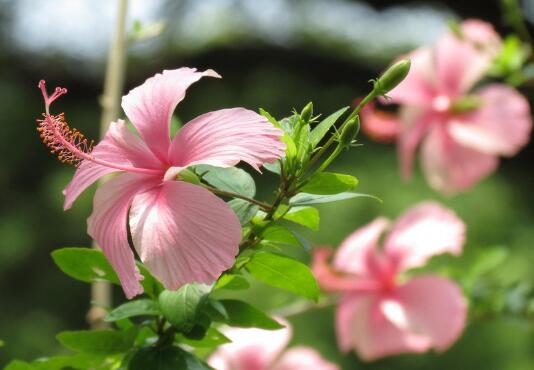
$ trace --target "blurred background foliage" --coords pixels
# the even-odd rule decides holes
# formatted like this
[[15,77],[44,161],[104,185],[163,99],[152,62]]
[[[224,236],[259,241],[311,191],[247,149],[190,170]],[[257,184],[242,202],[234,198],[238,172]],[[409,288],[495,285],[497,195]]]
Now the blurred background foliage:
[[[128,50],[127,90],[162,69],[186,66],[214,69],[224,76],[223,81],[207,80],[194,86],[176,113],[183,122],[201,113],[225,107],[242,106],[256,110],[261,106],[279,119],[312,100],[316,111],[327,115],[369,91],[369,81],[397,55],[433,41],[446,27],[446,20],[476,17],[492,22],[503,35],[511,31],[505,27],[497,1],[447,1],[251,0],[155,1],[131,0],[129,18],[132,38],[140,40]],[[105,57],[117,3],[107,0],[0,0],[0,105],[2,113],[0,155],[0,337],[5,343],[0,349],[0,367],[14,357],[28,360],[60,351],[54,336],[60,330],[84,328],[90,287],[65,277],[54,265],[49,253],[60,246],[90,246],[85,230],[93,193],[85,192],[71,210],[63,212],[61,191],[72,175],[74,168],[59,164],[39,141],[34,124],[43,109],[37,81],[44,77],[51,86],[62,85],[70,91],[54,108],[65,112],[69,121],[89,137],[97,138]],[[352,231],[380,214],[394,218],[413,203],[432,198],[452,207],[468,224],[467,250],[463,257],[439,259],[429,267],[458,278],[475,293],[473,319],[461,340],[445,354],[405,355],[364,365],[352,354],[342,355],[336,350],[332,308],[317,309],[290,319],[295,325],[294,343],[312,345],[345,369],[466,369],[525,370],[534,368],[533,320],[520,319],[534,310],[529,298],[534,280],[534,202],[533,143],[514,158],[503,161],[498,173],[480,183],[470,192],[447,199],[428,188],[417,171],[412,182],[404,183],[398,177],[395,146],[374,144],[361,135],[358,142],[365,145],[344,153],[334,168],[357,176],[360,180],[359,190],[380,196],[383,204],[362,198],[321,206],[321,232],[308,235],[314,243],[336,245]],[[247,294],[251,302],[272,310],[293,298],[263,286],[256,286]],[[260,199],[270,199],[275,184],[268,172],[259,180]],[[534,0],[524,1],[526,19],[534,19]],[[522,89],[532,102],[534,91]],[[158,33],[163,24],[161,35],[149,39],[150,33]],[[125,299],[117,289],[116,302]]]

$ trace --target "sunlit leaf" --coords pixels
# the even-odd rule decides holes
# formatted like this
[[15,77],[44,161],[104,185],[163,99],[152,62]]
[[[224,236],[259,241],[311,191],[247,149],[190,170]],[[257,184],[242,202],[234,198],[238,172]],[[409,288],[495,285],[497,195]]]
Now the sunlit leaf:
[[242,276],[229,273],[225,273],[218,279],[213,289],[215,290],[220,289],[239,290],[246,289],[250,287],[250,285],[246,279]]
[[301,187],[301,191],[305,193],[324,195],[329,195],[341,193],[353,190],[358,183],[357,178],[350,175],[326,172],[324,172],[315,174],[307,181],[305,185]]
[[310,136],[310,143],[313,149],[317,146],[323,137],[327,134],[330,129],[341,116],[346,112],[349,107],[347,106],[335,112],[327,117],[323,120],[311,131]]
[[286,227],[282,225],[273,222],[269,224],[265,227],[258,233],[265,242],[269,242],[274,244],[283,245],[287,245],[300,247],[301,244],[298,238]]
[[304,193],[300,193],[291,198],[289,202],[290,204],[295,206],[304,205],[308,205],[326,203],[338,201],[355,198],[371,198],[381,202],[380,199],[372,195],[360,193],[350,192],[344,192],[339,194],[331,195],[321,195]]
[[315,231],[319,230],[320,218],[319,212],[315,207],[294,207],[283,216],[283,219],[291,221],[309,228]]
[[119,281],[115,272],[101,251],[95,249],[85,248],[62,248],[51,253],[53,259],[56,264],[64,273],[73,278],[81,281],[90,283],[96,280],[104,280],[119,284]]
[[289,257],[278,254],[267,252],[258,252],[252,256],[250,260],[245,266],[246,270],[257,279],[269,285],[292,292],[310,299],[317,300],[319,291],[316,281],[308,266],[300,262]]

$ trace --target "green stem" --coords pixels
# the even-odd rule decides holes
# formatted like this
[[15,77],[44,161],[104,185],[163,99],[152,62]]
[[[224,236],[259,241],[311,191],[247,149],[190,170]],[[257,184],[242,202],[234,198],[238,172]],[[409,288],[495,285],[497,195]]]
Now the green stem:
[[343,149],[341,145],[338,145],[330,155],[321,165],[315,172],[315,173],[319,173],[323,171],[325,169],[332,163],[334,159],[336,159],[338,155],[342,152],[342,148]]
[[[360,113],[364,106],[377,96],[376,91],[373,89],[356,107],[351,113],[345,120],[338,130],[341,133],[344,127],[344,126]],[[306,167],[305,172],[311,168],[328,149],[335,141],[337,135],[332,135],[322,148],[311,158]]]

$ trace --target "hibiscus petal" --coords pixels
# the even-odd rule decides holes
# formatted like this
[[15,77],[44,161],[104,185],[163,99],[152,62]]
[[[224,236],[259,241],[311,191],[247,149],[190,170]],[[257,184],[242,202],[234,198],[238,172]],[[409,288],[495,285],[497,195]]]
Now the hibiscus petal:
[[525,97],[516,90],[503,84],[492,84],[481,89],[477,95],[482,101],[482,106],[473,112],[459,117],[451,121],[449,127],[449,134],[458,142],[465,146],[487,154],[513,156],[524,146],[528,143],[532,126],[529,104]]
[[287,345],[292,334],[292,330],[288,323],[283,320],[277,319],[281,324],[285,325],[285,328],[274,330],[265,330],[254,328],[247,329],[235,328],[223,328],[222,331],[232,342],[218,347],[217,351],[212,354],[207,361],[209,365],[218,370],[236,370],[259,369],[267,369],[275,360]]
[[336,252],[333,264],[334,268],[339,271],[364,276],[369,276],[373,274],[369,269],[368,263],[369,259],[374,257],[377,249],[377,244],[380,237],[385,229],[389,224],[388,220],[384,218],[377,218],[372,222],[357,230],[348,237],[343,242]]
[[384,243],[384,251],[396,265],[400,271],[410,268],[421,266],[432,256],[444,253],[461,254],[465,237],[465,225],[462,220],[458,218],[454,212],[434,202],[424,202],[413,207],[404,213],[394,224]]
[[397,137],[397,148],[399,159],[401,176],[406,180],[410,179],[415,155],[418,147],[421,141],[432,125],[438,122],[438,117],[431,112],[425,111],[418,107],[412,106],[403,106],[400,111],[400,118],[402,123],[402,127]]
[[205,76],[214,77],[221,77],[212,70],[200,72],[193,68],[180,68],[175,70],[166,70],[148,79],[141,85],[131,90],[127,95],[122,98],[122,107],[128,117],[136,127],[140,135],[157,157],[162,161],[167,161],[167,154],[170,143],[170,122],[172,114],[178,103],[183,100],[189,86]]
[[402,59],[407,58],[411,60],[411,67],[407,76],[400,84],[387,94],[391,99],[391,102],[400,104],[421,105],[427,105],[433,99],[436,87],[434,63],[431,48],[420,48],[401,58]]
[[160,179],[156,177],[138,174],[125,173],[115,177],[98,188],[94,198],[93,212],[88,219],[88,234],[98,243],[117,274],[128,300],[144,291],[139,283],[142,278],[135,264],[134,255],[129,246],[127,235],[127,220],[128,210],[134,196],[139,192],[145,191],[151,187],[155,186]]
[[351,348],[355,349],[361,359],[365,361],[372,361],[386,356],[404,353],[419,353],[427,351],[430,347],[430,343],[427,338],[399,328],[388,320],[381,310],[381,297],[373,295],[354,295],[342,301],[338,309],[336,320],[336,328],[340,349],[346,351]]
[[130,212],[130,226],[134,245],[141,259],[149,269],[164,285],[167,289],[174,290],[185,284],[194,282],[210,284],[219,277],[222,272],[231,267],[238,252],[238,246],[241,239],[241,227],[239,221],[229,206],[221,199],[201,187],[180,181],[165,181],[162,185],[135,197]]
[[312,348],[301,346],[292,348],[286,351],[276,363],[276,364],[268,369],[272,370],[336,370],[340,368],[338,366],[325,360],[317,351]]
[[399,303],[403,306],[412,330],[417,333],[426,337],[431,341],[432,346],[439,351],[443,351],[450,347],[460,336],[466,324],[467,306],[460,289],[455,283],[447,279],[436,276],[420,276],[412,279],[407,283],[397,289],[396,294]]
[[[128,129],[122,119],[116,122],[112,122],[105,136],[94,148],[91,153],[93,157],[121,166],[154,169],[161,168],[161,164],[153,155],[145,144]],[[64,206],[65,210],[70,208],[77,197],[88,187],[104,175],[118,171],[117,169],[97,164],[88,160],[84,160],[76,171],[74,177],[64,190],[65,199]]]
[[439,40],[436,46],[435,56],[438,79],[443,89],[453,97],[466,92],[473,86],[473,84],[481,79],[487,71],[500,46],[500,38],[493,28],[491,24],[484,22],[471,20],[462,24],[461,29],[463,36],[463,40],[451,32],[445,33]]
[[360,292],[375,291],[381,288],[380,283],[371,278],[367,279],[356,278],[353,274],[344,274],[333,270],[328,261],[332,251],[326,248],[315,248],[313,252],[313,259],[312,270],[318,282],[323,290],[330,292],[339,292],[356,291]]
[[497,168],[498,162],[498,158],[494,155],[486,154],[463,146],[453,140],[446,131],[445,127],[435,127],[423,142],[422,151],[422,163],[423,171],[430,185],[437,190],[449,194],[468,189],[481,179],[489,175]]
[[379,142],[386,142],[386,143],[394,141],[397,137],[402,126],[402,123],[397,115],[393,113],[376,109],[374,102],[370,102],[362,109],[361,113],[362,129],[365,133],[368,136],[373,140]]
[[185,167],[195,164],[207,164],[224,167],[232,166],[241,161],[246,162],[258,171],[262,163],[273,162],[284,154],[285,146],[280,138],[283,134],[282,130],[276,128],[264,117],[252,111],[242,108],[220,110],[204,114],[187,123],[178,133],[172,143],[169,153],[169,157],[174,166]]

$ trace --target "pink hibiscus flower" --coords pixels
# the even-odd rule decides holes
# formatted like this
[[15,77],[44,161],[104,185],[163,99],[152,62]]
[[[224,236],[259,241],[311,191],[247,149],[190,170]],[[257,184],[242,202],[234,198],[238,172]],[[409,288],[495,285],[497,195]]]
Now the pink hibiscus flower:
[[93,148],[79,132],[70,128],[62,116],[49,115],[49,105],[67,90],[58,88],[52,96],[48,97],[43,80],[40,84],[45,99],[46,113],[39,123],[39,130],[44,142],[64,161],[78,165],[75,175],[64,191],[65,197],[64,209],[69,209],[79,194],[104,175],[116,172],[123,172],[98,188],[94,199],[93,212],[88,221],[88,232],[97,242],[115,270],[127,297],[131,298],[144,290],[139,282],[142,278],[135,264],[135,259],[128,242],[128,221],[135,249],[143,262],[167,289],[176,289],[189,282],[211,283],[233,264],[241,237],[241,226],[235,214],[225,202],[204,188],[180,180],[180,171],[189,166],[201,163],[228,168],[243,160],[258,170],[263,163],[272,162],[284,154],[284,145],[280,139],[282,132],[257,113],[241,108],[224,109],[204,114],[188,122],[171,141],[170,134],[170,121],[174,109],[185,96],[187,88],[204,76],[221,77],[211,69],[201,73],[189,67],[173,70],[167,70],[150,78],[122,98],[122,108],[137,130],[139,136],[130,131],[122,120],[112,122],[104,139]]
[[[391,102],[400,104],[397,140],[402,175],[406,178],[410,176],[414,155],[421,144],[422,170],[431,186],[445,193],[453,193],[467,189],[496,169],[499,156],[514,156],[529,140],[532,123],[528,102],[518,91],[504,84],[493,83],[472,91],[475,84],[483,78],[500,48],[501,40],[490,24],[476,20],[468,20],[461,24],[461,38],[451,32],[445,33],[438,41],[434,49],[425,47],[417,49],[407,56],[413,64],[406,79],[396,88],[388,94],[391,98]],[[377,129],[382,116],[375,116],[372,109],[362,112],[363,127],[375,137],[381,137],[385,129]],[[391,117],[386,117],[385,126],[391,128]]]
[[389,223],[385,218],[379,218],[350,235],[336,252],[331,268],[328,264],[330,249],[317,249],[314,254],[313,270],[322,288],[328,291],[342,294],[336,317],[336,329],[339,347],[343,351],[355,350],[363,360],[370,361],[386,356],[408,352],[421,353],[433,348],[442,352],[458,339],[465,325],[467,308],[460,289],[453,281],[434,275],[422,275],[406,280],[400,275],[408,269],[422,266],[431,256],[447,252],[460,255],[464,239],[465,227],[462,221],[452,212],[434,203],[423,203],[409,210],[394,223],[386,236],[382,250],[378,246],[378,242]]
[[228,328],[223,332],[233,342],[221,346],[208,358],[208,364],[216,370],[337,370],[338,366],[323,359],[317,351],[308,347],[294,347],[284,351],[290,339],[292,331],[288,322],[278,319],[286,327],[278,330]]

